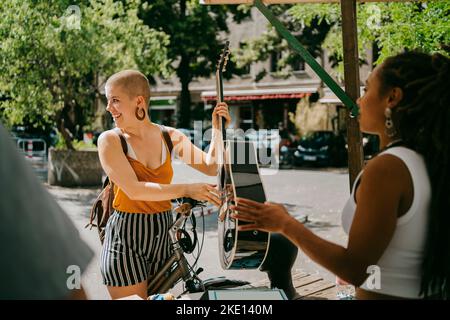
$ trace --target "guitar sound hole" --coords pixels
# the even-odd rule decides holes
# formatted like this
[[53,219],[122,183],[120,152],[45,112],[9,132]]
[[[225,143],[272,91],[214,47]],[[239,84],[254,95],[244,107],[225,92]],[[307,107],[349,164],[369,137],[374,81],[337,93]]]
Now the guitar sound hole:
[[228,229],[225,234],[224,237],[224,243],[223,241],[224,249],[227,253],[228,252],[232,250],[234,246],[234,240],[235,242],[234,235],[235,234],[234,229]]
[[225,174],[225,170],[224,165],[221,169],[220,184],[221,184],[220,187],[221,190],[225,189],[225,178],[226,178]]

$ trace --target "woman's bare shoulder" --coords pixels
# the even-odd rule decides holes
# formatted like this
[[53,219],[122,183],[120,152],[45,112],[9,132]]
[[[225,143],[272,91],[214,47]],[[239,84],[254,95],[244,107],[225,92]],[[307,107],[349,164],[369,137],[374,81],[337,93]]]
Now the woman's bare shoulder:
[[368,162],[364,170],[363,175],[367,173],[372,174],[374,173],[379,174],[393,174],[395,175],[399,173],[404,173],[407,168],[404,162],[399,158],[393,155],[389,154],[383,154],[374,158]]
[[410,174],[408,169],[404,162],[399,158],[390,154],[384,154],[376,157],[369,161],[365,168],[361,179],[361,183],[365,183],[377,184],[381,188],[386,188],[395,187],[400,191],[405,189],[411,182]]
[[172,136],[174,135],[178,135],[182,134],[181,131],[173,127],[165,126],[165,127],[170,135]]
[[100,135],[97,142],[99,149],[107,145],[114,145],[119,142],[119,137],[117,133],[114,129],[113,129],[102,132]]
[[187,137],[183,132],[176,128],[166,126],[168,132],[175,146],[176,145],[185,139],[183,138],[187,138]]

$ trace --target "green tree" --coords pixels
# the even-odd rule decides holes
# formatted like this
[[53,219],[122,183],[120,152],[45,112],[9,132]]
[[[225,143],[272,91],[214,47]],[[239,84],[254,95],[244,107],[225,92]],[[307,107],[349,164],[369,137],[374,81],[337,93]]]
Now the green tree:
[[9,125],[20,124],[26,122],[40,127],[55,126],[64,138],[67,148],[73,149],[72,138],[80,134],[82,126],[90,122],[95,111],[94,101],[98,93],[98,76],[105,76],[124,68],[138,68],[147,75],[166,71],[168,62],[166,47],[169,42],[168,36],[162,32],[151,29],[137,17],[140,1],[87,0],[78,2],[78,6],[70,6],[72,1],[60,0],[44,1],[22,0],[0,1],[0,115]]
[[[366,62],[366,48],[370,48],[374,45],[379,48],[379,55],[376,60],[376,64],[380,63],[387,57],[408,49],[420,49],[426,52],[440,52],[445,54],[445,46],[450,44],[450,0],[437,1],[393,3],[358,3],[357,10],[358,46],[361,64]],[[321,55],[323,50],[327,52],[335,76],[342,81],[343,73],[343,49],[340,5],[336,2],[326,4],[299,4],[291,6],[283,5],[275,5],[270,8],[308,50],[313,56],[317,57]],[[238,58],[238,67],[257,61],[266,60],[272,52],[277,51],[282,53],[279,63],[279,75],[289,76],[289,67],[298,56],[290,50],[286,41],[281,39],[272,26],[268,24],[267,30],[259,39],[252,39],[244,43]]]
[[[450,0],[437,1],[393,3],[370,3],[358,4],[357,11],[358,43],[360,58],[365,59],[366,48],[371,48],[374,43],[379,49],[379,55],[375,64],[381,63],[387,57],[398,53],[404,50],[419,49],[425,52],[440,52],[445,54],[445,45],[450,45]],[[336,66],[335,74],[340,78],[343,74],[343,53],[341,19],[340,4],[299,4],[292,7],[289,11],[294,23],[309,26],[318,21],[325,21],[333,26],[324,41],[323,46],[329,53]]]
[[[237,23],[248,17],[248,13],[239,10],[237,6],[208,6],[200,5],[198,0],[149,0],[144,2],[140,15],[148,26],[163,31],[171,37],[171,43],[168,49],[168,57],[172,61],[172,65],[181,84],[180,109],[178,125],[182,127],[189,127],[191,118],[191,98],[189,90],[189,84],[194,78],[210,76],[214,72],[217,59],[226,39],[226,35],[229,31],[226,19],[231,18]],[[237,68],[231,63],[228,67],[227,75],[243,73],[243,70]]]

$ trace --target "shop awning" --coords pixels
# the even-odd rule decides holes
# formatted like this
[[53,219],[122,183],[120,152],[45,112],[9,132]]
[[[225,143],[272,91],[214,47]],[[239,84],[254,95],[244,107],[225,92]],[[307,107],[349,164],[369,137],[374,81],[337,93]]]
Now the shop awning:
[[[236,90],[224,91],[224,101],[247,101],[256,100],[279,99],[297,99],[302,98],[315,92],[317,92],[317,88],[295,88],[286,88],[264,89]],[[203,101],[216,101],[216,91],[205,91],[201,93],[201,97]]]
[[[321,98],[319,100],[320,103],[329,104],[339,105],[343,105],[342,101],[328,88],[325,88],[324,91],[324,96]],[[360,96],[363,96],[364,92],[364,88],[362,85],[360,88]]]
[[175,96],[154,96],[150,97],[150,109],[153,110],[176,110],[176,103],[177,97]]

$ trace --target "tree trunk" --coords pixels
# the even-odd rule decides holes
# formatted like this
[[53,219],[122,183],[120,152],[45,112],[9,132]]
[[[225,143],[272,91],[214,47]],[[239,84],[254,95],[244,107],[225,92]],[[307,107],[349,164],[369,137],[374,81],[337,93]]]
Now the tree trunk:
[[[178,119],[178,126],[185,128],[190,128],[191,108],[191,98],[189,90],[189,84],[191,80],[189,65],[190,63],[190,58],[185,54],[181,52],[181,59],[180,64],[177,71],[177,74],[181,83],[180,106],[180,111]],[[180,0],[180,21],[182,22],[186,20],[186,0]]]
[[[345,86],[346,92],[353,101],[357,101],[360,95],[360,81],[359,76],[357,31],[357,27],[356,23],[357,19],[356,0],[341,1],[342,23],[342,30],[344,53],[344,70]],[[347,122],[348,152],[348,158],[350,185],[351,190],[358,174],[363,169],[364,161],[362,143],[362,135],[359,128],[358,118],[350,116],[350,112],[347,108]]]
[[56,122],[58,131],[60,132],[63,138],[65,143],[68,150],[75,150],[72,143],[72,137],[70,131],[65,127],[64,120],[64,114],[66,109],[65,105],[62,110],[57,113],[56,118]]
[[[181,86],[180,105],[179,126],[185,128],[190,128],[191,108],[191,98],[189,88],[190,78],[188,74],[185,74],[190,71],[186,70],[184,71],[181,65],[179,70]],[[181,63],[183,63],[183,59],[182,61]]]

